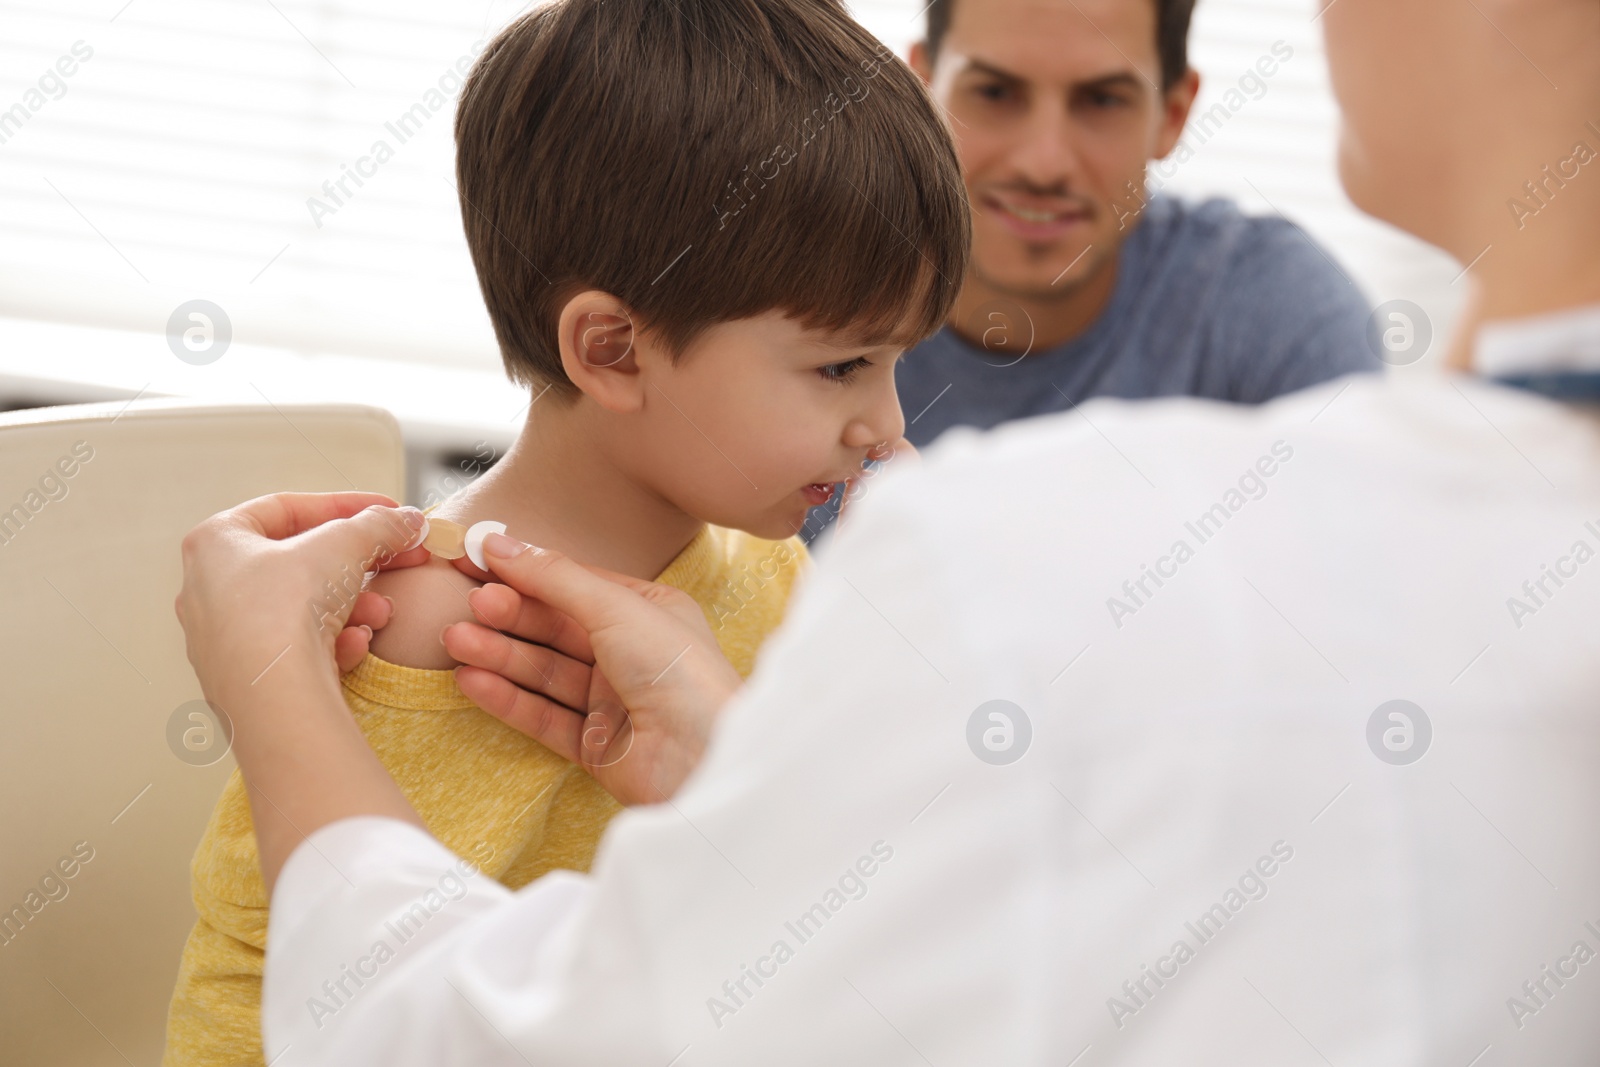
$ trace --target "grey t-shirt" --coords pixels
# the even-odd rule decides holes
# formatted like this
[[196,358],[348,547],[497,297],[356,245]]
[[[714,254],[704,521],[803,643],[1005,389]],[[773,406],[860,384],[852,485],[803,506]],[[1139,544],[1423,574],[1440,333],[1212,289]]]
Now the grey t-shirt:
[[[1285,219],[1244,216],[1232,203],[1217,198],[1193,205],[1170,197],[1154,196],[1121,250],[1117,282],[1105,312],[1082,334],[1058,346],[1022,357],[988,352],[963,340],[948,326],[903,356],[895,375],[909,441],[921,449],[954,425],[987,429],[1007,421],[1065,410],[1090,397],[1142,398],[1185,395],[1242,403],[1259,403],[1348,373],[1380,370],[1381,362],[1366,341],[1370,306],[1351,280],[1303,230]],[[809,541],[832,521],[840,500],[812,509],[802,536]]]
[[1131,398],[1183,395],[1254,404],[1352,372],[1376,370],[1382,365],[1365,338],[1371,308],[1351,281],[1300,227],[1280,218],[1245,217],[1231,202],[1215,199],[1194,205],[1158,195],[1124,245],[1115,289],[1106,310],[1086,332],[1058,346],[1017,359],[970,345],[948,327],[906,354],[896,372],[907,438],[920,449],[955,424],[989,428],[1007,421],[1066,409],[1095,395]]

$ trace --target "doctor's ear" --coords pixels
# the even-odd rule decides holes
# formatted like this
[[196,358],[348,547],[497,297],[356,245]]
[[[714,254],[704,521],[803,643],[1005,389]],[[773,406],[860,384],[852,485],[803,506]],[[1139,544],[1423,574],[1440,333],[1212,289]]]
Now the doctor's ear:
[[563,369],[576,387],[607,410],[625,412],[636,410],[643,401],[643,387],[636,345],[640,339],[639,332],[627,307],[615,297],[601,291],[587,290],[572,297],[563,308],[558,325],[558,339]]

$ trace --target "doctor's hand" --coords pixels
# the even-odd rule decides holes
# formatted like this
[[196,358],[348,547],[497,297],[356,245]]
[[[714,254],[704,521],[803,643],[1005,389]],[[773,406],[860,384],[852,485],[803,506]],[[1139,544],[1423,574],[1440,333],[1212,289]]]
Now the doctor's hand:
[[374,493],[278,493],[254,499],[213,516],[195,527],[183,540],[184,584],[173,606],[185,633],[188,655],[207,697],[216,702],[243,671],[250,678],[293,649],[324,659],[330,676],[347,670],[365,656],[370,629],[387,623],[392,605],[361,589],[365,574],[375,569],[408,566],[425,561],[429,554],[419,543],[418,528],[407,523],[408,516],[421,517],[415,509],[399,510],[392,498]]
[[183,584],[173,605],[185,633],[186,650],[206,699],[232,722],[232,748],[247,791],[262,875],[269,894],[284,863],[305,838],[324,825],[349,817],[374,814],[424,827],[421,819],[369,745],[346,704],[339,682],[337,650],[368,573],[379,567],[418,564],[430,556],[421,546],[423,515],[415,509],[398,509],[392,499],[375,493],[343,493],[279,493],[253,499],[202,521],[182,539]]
[[719,711],[743,681],[721,651],[697,602],[678,589],[579,564],[561,553],[536,548],[497,533],[485,541],[485,558],[499,582],[471,591],[469,601],[484,625],[457,622],[444,631],[445,650],[466,665],[456,669],[457,684],[479,707],[581,766],[623,804],[656,803],[671,797],[701,759]]

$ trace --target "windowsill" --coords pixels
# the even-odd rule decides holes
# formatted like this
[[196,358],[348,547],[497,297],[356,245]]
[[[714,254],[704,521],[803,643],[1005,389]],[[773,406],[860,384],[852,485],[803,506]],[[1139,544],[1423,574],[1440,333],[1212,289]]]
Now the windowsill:
[[506,448],[520,431],[530,395],[498,374],[415,363],[350,357],[304,356],[282,349],[233,343],[216,362],[199,367],[180,360],[169,348],[164,334],[142,333],[0,317],[0,402],[12,406],[79,403],[135,397],[180,396],[228,402],[266,404],[338,402],[371,404],[391,411],[401,424],[408,449],[437,450],[468,449],[475,440]]

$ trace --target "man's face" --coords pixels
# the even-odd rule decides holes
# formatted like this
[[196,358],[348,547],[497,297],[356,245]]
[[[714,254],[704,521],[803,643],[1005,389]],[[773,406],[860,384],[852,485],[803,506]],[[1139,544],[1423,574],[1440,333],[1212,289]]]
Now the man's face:
[[1166,155],[1176,144],[1199,81],[1193,75],[1162,93],[1154,0],[955,0],[952,21],[931,66],[924,46],[914,47],[912,60],[949,116],[973,210],[973,276],[990,287],[1018,298],[1044,299],[1069,292],[1112,260],[1141,212],[1146,161]]

